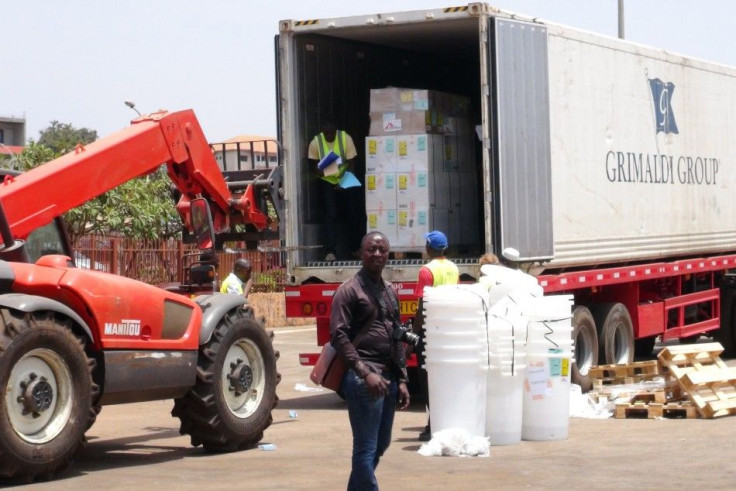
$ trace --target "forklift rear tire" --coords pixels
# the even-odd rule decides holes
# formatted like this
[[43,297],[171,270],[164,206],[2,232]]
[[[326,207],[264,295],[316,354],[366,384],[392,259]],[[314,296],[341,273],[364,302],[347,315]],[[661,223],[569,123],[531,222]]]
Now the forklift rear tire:
[[279,354],[273,350],[272,339],[260,323],[255,320],[250,309],[239,309],[229,313],[221,320],[208,343],[200,346],[198,368],[195,386],[183,397],[176,400],[172,415],[181,419],[180,434],[189,434],[193,446],[203,445],[207,451],[226,452],[252,447],[262,439],[264,430],[272,424],[272,409],[277,405],[276,386],[281,380],[275,364]]
[[85,353],[83,341],[74,335],[65,321],[56,317],[52,312],[25,313],[7,309],[0,309],[0,386],[3,394],[0,399],[0,466],[0,477],[32,481],[38,476],[48,478],[69,465],[73,455],[83,442],[86,429],[93,423],[96,414],[92,406],[99,388],[93,383],[92,373],[95,363]]

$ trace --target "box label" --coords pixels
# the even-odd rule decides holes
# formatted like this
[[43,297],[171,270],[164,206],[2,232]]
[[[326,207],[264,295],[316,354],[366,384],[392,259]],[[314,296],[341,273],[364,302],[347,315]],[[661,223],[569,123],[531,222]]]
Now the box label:
[[421,136],[417,138],[417,150],[423,152],[427,150],[427,137],[425,136]]
[[408,175],[404,174],[402,174],[398,176],[398,182],[399,190],[406,190],[408,187]]
[[398,154],[403,157],[407,155],[408,154],[408,150],[407,141],[405,140],[400,140],[398,143],[399,150]]

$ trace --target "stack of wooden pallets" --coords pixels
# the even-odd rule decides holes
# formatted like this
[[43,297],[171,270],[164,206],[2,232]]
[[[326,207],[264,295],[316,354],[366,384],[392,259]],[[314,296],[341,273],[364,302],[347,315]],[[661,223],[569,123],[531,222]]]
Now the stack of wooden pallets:
[[[619,365],[604,365],[591,368],[590,373],[593,378],[593,399],[604,397],[616,400],[614,418],[713,418],[736,413],[736,367],[729,367],[720,357],[724,347],[719,343],[707,343],[666,347],[658,354],[658,360]],[[664,383],[657,389],[641,388],[658,377],[663,377]]]
[[675,380],[683,393],[695,405],[700,416],[704,418],[713,418],[736,413],[736,368],[727,366],[720,357],[724,347],[719,343],[706,343],[708,344],[690,345],[669,347],[662,350],[658,357],[660,365],[667,376]]
[[589,373],[593,379],[593,398],[598,400],[602,397],[616,401],[614,412],[614,418],[697,418],[697,412],[695,406],[688,401],[683,401],[681,393],[675,384],[665,382],[656,388],[645,388],[658,385],[653,381],[659,377],[663,377],[661,365],[655,360],[619,365],[603,365],[591,368]]

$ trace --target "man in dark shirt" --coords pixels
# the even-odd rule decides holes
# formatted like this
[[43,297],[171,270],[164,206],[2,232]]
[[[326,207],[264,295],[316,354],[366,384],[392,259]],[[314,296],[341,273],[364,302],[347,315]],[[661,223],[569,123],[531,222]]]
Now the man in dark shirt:
[[[347,402],[353,440],[352,470],[348,484],[348,490],[378,489],[375,470],[381,457],[390,444],[395,408],[404,409],[408,407],[410,399],[406,383],[407,377],[404,345],[394,337],[393,332],[400,319],[398,296],[392,285],[382,279],[382,272],[388,259],[390,245],[381,232],[371,232],[362,239],[360,251],[363,266],[355,276],[341,285],[333,297],[330,326],[332,345],[345,360],[348,368],[341,384],[341,390]],[[365,334],[361,336],[357,348],[352,342],[365,327]]]

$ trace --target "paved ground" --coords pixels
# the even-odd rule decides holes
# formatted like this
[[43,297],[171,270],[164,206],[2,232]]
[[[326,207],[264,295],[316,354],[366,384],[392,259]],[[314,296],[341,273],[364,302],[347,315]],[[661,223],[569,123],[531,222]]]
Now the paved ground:
[[[264,441],[276,445],[275,451],[250,450],[233,454],[211,455],[189,446],[188,438],[178,435],[178,421],[169,416],[172,401],[106,407],[88,434],[89,444],[78,457],[72,469],[54,481],[32,485],[33,489],[204,489],[208,491],[220,489],[345,489],[350,466],[351,436],[344,403],[333,393],[295,391],[297,383],[312,387],[308,379],[309,368],[298,366],[297,353],[314,349],[314,327],[277,329],[275,345],[281,352],[279,365],[283,378],[279,387],[280,403]],[[378,468],[379,483],[384,490],[425,490],[546,488],[551,489],[693,488],[732,489],[736,486],[736,445],[736,416],[707,420],[570,419],[569,439],[555,442],[528,442],[502,447],[492,447],[490,458],[423,457],[417,454],[419,443],[414,439],[425,422],[424,409],[415,404],[409,411],[398,412],[392,445]],[[290,418],[290,411],[296,411],[296,418]]]

